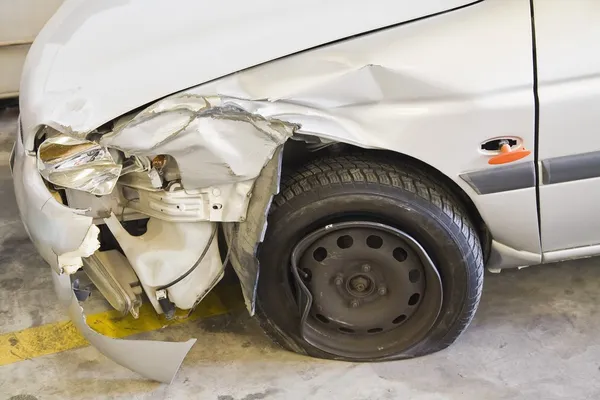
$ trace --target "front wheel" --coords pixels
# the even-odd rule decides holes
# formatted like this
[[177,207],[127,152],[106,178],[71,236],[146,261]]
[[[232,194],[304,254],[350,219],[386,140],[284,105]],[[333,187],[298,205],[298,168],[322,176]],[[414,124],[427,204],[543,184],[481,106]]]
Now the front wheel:
[[277,342],[290,350],[318,357],[368,361],[414,357],[444,349],[456,339],[472,320],[480,298],[483,278],[483,258],[479,239],[461,204],[442,186],[415,168],[363,156],[336,156],[313,161],[282,179],[282,189],[272,205],[266,237],[260,249],[261,270],[258,290],[257,313],[266,332]]

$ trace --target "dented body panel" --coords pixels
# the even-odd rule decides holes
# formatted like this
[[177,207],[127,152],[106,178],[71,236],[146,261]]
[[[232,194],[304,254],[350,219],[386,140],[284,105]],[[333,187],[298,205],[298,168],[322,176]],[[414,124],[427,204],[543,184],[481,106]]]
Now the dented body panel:
[[[159,1],[101,2],[67,1],[41,33],[28,58],[21,93],[23,133],[16,150],[15,181],[18,203],[30,236],[61,282],[59,294],[68,300],[70,312],[80,327],[104,353],[146,376],[165,381],[180,364],[176,360],[159,368],[153,359],[143,363],[130,363],[117,354],[124,345],[89,332],[76,301],[67,295],[66,276],[97,248],[94,237],[96,225],[106,224],[115,237],[158,313],[162,312],[158,293],[161,287],[197,264],[198,268],[167,290],[174,305],[188,310],[208,292],[221,277],[223,265],[215,243],[207,236],[220,223],[228,243],[230,260],[240,278],[248,310],[253,313],[260,266],[256,254],[267,227],[267,216],[272,197],[278,192],[284,143],[290,139],[309,141],[322,146],[337,143],[390,151],[422,161],[451,179],[473,202],[491,232],[497,267],[531,264],[541,261],[541,256],[534,186],[482,196],[460,175],[491,168],[480,152],[480,144],[489,137],[518,136],[526,146],[534,148],[534,103],[529,0],[488,0],[481,2],[458,0],[348,2],[241,2],[237,11],[186,0],[183,8]],[[54,199],[36,169],[34,151],[35,136],[42,127],[51,127],[60,135],[93,141],[129,157],[138,157],[153,165],[120,177],[113,192],[96,201],[90,193],[66,191],[71,209]],[[138,239],[128,234],[122,226],[123,220],[149,217],[148,231]],[[173,158],[178,172],[172,176],[153,164],[163,154]],[[170,15],[165,30],[137,30],[134,25],[143,12],[146,26],[164,26],[164,15]],[[143,345],[131,347],[130,358],[142,357]],[[504,223],[507,214],[513,215],[517,225]],[[35,181],[31,188],[22,184],[25,178]],[[438,12],[442,14],[403,24]],[[250,22],[261,16],[262,24]],[[93,36],[96,46],[87,46]]]
[[[470,148],[459,149],[460,153],[448,158],[448,149],[454,148],[459,134],[463,142],[466,134],[474,140],[509,134],[522,137],[525,145],[532,148],[534,137],[534,110],[530,20],[527,1],[484,1],[452,12],[376,32],[284,58],[190,89],[186,95],[208,98],[227,98],[230,104],[252,114],[284,121],[301,126],[299,132],[369,148],[382,148],[408,155],[430,164],[456,182],[473,200],[486,223],[493,228],[494,240],[516,250],[531,263],[541,260],[534,187],[513,192],[508,198],[503,193],[480,197],[459,175],[467,171],[488,168],[486,161]],[[138,88],[139,76],[147,77],[142,59],[121,65],[118,76],[99,80],[84,57],[77,57],[87,75],[66,73],[75,66],[61,64],[73,58],[70,48],[81,40],[77,35],[56,43],[53,38],[73,24],[85,8],[73,0],[64,6],[44,31],[39,43],[55,43],[43,49],[60,48],[62,56],[51,61],[34,48],[30,56],[33,73],[25,72],[22,101],[25,147],[31,148],[36,127],[46,124],[75,135],[83,135],[110,120],[153,99],[244,68],[343,37],[342,32],[358,33],[369,29],[360,27],[356,16],[351,29],[342,18],[339,27],[324,26],[335,31],[310,39],[291,37],[286,51],[275,52],[276,45],[266,46],[273,51],[259,60],[239,49],[235,61],[228,62],[219,49],[219,62],[192,52],[199,63],[208,58],[220,72],[209,74],[210,67],[203,64],[194,66],[195,82],[177,83],[185,73],[180,70],[181,60],[175,57],[169,58],[178,65],[176,74],[152,78],[153,84]],[[380,6],[389,8],[379,18],[396,13],[396,23],[472,3],[465,1],[439,1],[411,2],[369,3],[370,15]],[[110,8],[110,2],[100,7],[105,12],[85,16],[96,24],[98,18],[124,18],[137,1],[124,8]],[[519,232],[503,223],[504,215],[516,210],[524,223]],[[213,175],[193,174],[194,186],[204,186],[214,179]],[[128,91],[110,90],[106,85],[116,84],[126,72]],[[175,127],[187,123],[189,117],[174,114],[167,121]],[[129,46],[140,43],[131,38],[120,46]],[[78,35],[88,35],[86,27],[76,31]],[[373,29],[390,25],[382,20]],[[43,76],[47,85],[37,84]],[[68,25],[61,28],[60,21],[68,21]],[[78,106],[64,109],[74,101]],[[303,44],[292,45],[293,39]],[[424,133],[431,137],[423,140]]]
[[[333,41],[433,14],[475,2],[475,0],[376,0],[368,2],[349,2],[341,0],[296,0],[283,3],[272,0],[224,2],[210,4],[189,0],[181,0],[175,3],[158,0],[110,0],[99,2],[80,0],[67,0],[45,26],[30,49],[23,71],[21,102],[23,126],[27,133],[41,124],[47,124],[61,131],[88,132],[124,113],[169,94],[266,62]],[[26,134],[26,148],[31,150],[32,142]]]
[[180,172],[182,185],[188,190],[235,183],[254,179],[279,145],[283,144],[292,135],[295,125],[274,119],[267,119],[256,113],[251,113],[236,105],[235,100],[222,97],[204,97],[191,94],[182,94],[168,97],[145,109],[129,121],[118,125],[112,132],[101,137],[100,144],[121,150],[128,154],[141,155],[152,157],[162,154],[167,154],[175,158]]
[[[14,153],[13,173],[15,185],[15,193],[20,213],[27,231],[37,249],[46,262],[52,267],[52,275],[59,300],[78,329],[86,339],[104,354],[118,363],[136,371],[148,378],[168,383],[172,380],[183,359],[196,339],[183,343],[174,343],[124,340],[108,338],[92,330],[85,322],[83,311],[76,298],[72,287],[70,275],[83,265],[81,258],[91,255],[98,247],[98,228],[92,224],[92,218],[80,215],[73,210],[61,204],[53,197],[44,184],[35,166],[35,157],[27,154],[22,145],[19,128]],[[60,260],[66,256],[70,256],[67,264]],[[88,235],[91,230],[94,235]]]
[[[237,103],[247,111],[299,125],[297,133],[316,136],[325,141],[343,142],[366,148],[385,149],[410,156],[432,166],[452,180],[471,198],[492,233],[494,240],[516,250],[529,264],[541,261],[541,255],[534,187],[480,196],[459,176],[465,172],[492,169],[478,146],[489,138],[513,135],[520,137],[527,148],[534,148],[534,105],[530,18],[528,1],[519,1],[486,1],[448,13],[277,60],[191,89],[186,92],[207,96],[214,93],[238,99]],[[504,222],[506,214],[521,222],[518,229]]]
[[15,187],[15,194],[21,217],[25,227],[37,250],[57,273],[63,273],[65,268],[73,272],[82,266],[80,258],[91,254],[100,246],[97,239],[98,228],[92,224],[92,218],[82,215],[74,210],[58,202],[46,186],[37,169],[35,156],[28,155],[22,143],[22,133],[19,125],[14,151],[14,162],[12,167]]

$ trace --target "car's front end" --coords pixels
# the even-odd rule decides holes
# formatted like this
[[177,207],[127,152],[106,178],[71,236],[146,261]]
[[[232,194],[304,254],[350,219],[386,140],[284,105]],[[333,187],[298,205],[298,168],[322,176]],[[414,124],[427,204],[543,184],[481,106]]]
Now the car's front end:
[[[505,98],[492,98],[483,110],[473,99],[513,83],[515,74],[474,83],[440,67],[431,57],[446,58],[421,49],[440,47],[440,36],[422,34],[438,25],[408,24],[406,29],[389,29],[273,61],[284,56],[366,32],[467,5],[473,1],[449,0],[441,7],[438,2],[380,1],[368,7],[380,11],[375,18],[360,18],[362,5],[330,1],[317,16],[304,2],[295,3],[295,19],[314,26],[324,25],[343,8],[351,17],[325,29],[301,32],[288,21],[288,6],[272,11],[272,1],[262,5],[270,23],[252,24],[252,35],[237,26],[259,11],[255,5],[240,3],[237,17],[217,7],[207,15],[195,1],[184,2],[190,7],[175,7],[169,3],[136,1],[125,4],[67,1],[39,35],[28,56],[21,88],[19,131],[12,160],[16,196],[23,222],[38,251],[51,266],[59,297],[69,309],[70,316],[89,341],[114,360],[155,380],[170,381],[193,342],[173,343],[108,339],[88,328],[78,301],[82,295],[70,280],[81,267],[112,306],[123,314],[137,315],[144,293],[158,314],[171,317],[175,309],[191,310],[220,281],[226,263],[230,261],[239,276],[248,311],[254,313],[259,268],[256,250],[264,237],[271,200],[278,193],[285,143],[297,143],[309,153],[336,152],[340,143],[346,148],[379,149],[406,155],[443,171],[451,185],[472,199],[479,210],[493,219],[499,207],[512,208],[511,199],[502,204],[479,197],[460,173],[488,167],[484,159],[474,158],[469,150],[450,162],[443,155],[456,141],[456,136],[440,134],[429,128],[450,120],[465,139],[480,144],[482,132],[472,125],[474,116],[502,112],[507,103]],[[475,22],[486,10],[476,9],[470,16],[469,30],[452,17],[441,20],[455,32],[451,40],[484,47],[477,34],[496,34]],[[287,40],[256,46],[256,41],[266,36],[269,31],[287,32]],[[529,96],[518,91],[512,101],[529,107]],[[518,76],[518,88],[529,85],[528,76]],[[528,112],[516,107],[516,125]],[[450,93],[459,97],[451,105],[443,102]],[[164,22],[171,29],[149,29]],[[190,15],[202,15],[205,26]],[[421,44],[403,39],[419,37]],[[215,30],[224,37],[217,44]],[[399,127],[405,141],[397,140]],[[497,30],[507,26],[499,19]],[[499,136],[507,127],[497,126]],[[512,54],[523,49],[505,49]],[[506,55],[493,54],[497,61]],[[499,229],[496,237],[507,236]]]

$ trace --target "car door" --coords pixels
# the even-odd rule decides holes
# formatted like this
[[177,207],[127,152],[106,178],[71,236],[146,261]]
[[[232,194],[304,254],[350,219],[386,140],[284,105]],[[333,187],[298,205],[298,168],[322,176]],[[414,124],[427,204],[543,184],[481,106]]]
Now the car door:
[[542,249],[547,261],[596,254],[599,247],[588,247],[600,244],[600,131],[600,56],[597,50],[600,39],[600,1],[594,0],[559,1],[533,0],[533,13],[537,62],[537,81],[539,104],[538,162],[539,172],[539,199]]

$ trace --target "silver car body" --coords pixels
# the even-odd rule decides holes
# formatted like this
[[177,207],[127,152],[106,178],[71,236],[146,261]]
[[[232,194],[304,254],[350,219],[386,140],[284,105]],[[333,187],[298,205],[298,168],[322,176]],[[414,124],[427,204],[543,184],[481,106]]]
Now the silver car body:
[[[21,122],[14,157],[15,189],[23,221],[38,250],[55,271],[59,294],[89,341],[108,356],[150,378],[169,382],[191,344],[154,343],[156,358],[150,361],[145,345],[130,345],[128,357],[115,356],[131,342],[104,338],[88,329],[66,278],[98,249],[98,225],[106,224],[121,245],[128,261],[159,314],[160,287],[188,270],[206,242],[210,254],[198,269],[168,291],[178,308],[189,309],[205,295],[221,277],[222,267],[216,244],[210,245],[209,234],[217,222],[223,224],[232,250],[231,260],[240,277],[248,309],[252,313],[258,266],[254,252],[266,229],[266,212],[277,189],[282,147],[287,140],[311,140],[324,145],[338,142],[399,153],[430,165],[457,185],[474,205],[492,236],[489,268],[516,267],[600,253],[600,224],[587,217],[596,210],[600,179],[586,170],[600,164],[600,140],[590,132],[600,118],[590,104],[600,96],[600,58],[584,50],[600,37],[600,25],[582,22],[600,16],[596,2],[545,2],[541,0],[452,0],[344,2],[340,1],[240,2],[233,11],[231,6],[184,0],[173,3],[149,0],[91,2],[66,0],[39,35],[27,59],[21,90]],[[40,176],[36,162],[35,139],[39,131],[49,128],[74,138],[97,137],[101,145],[144,158],[168,153],[176,159],[185,191],[154,189],[145,181],[122,177],[117,185],[138,193],[133,205],[116,192],[99,197],[67,188],[68,207],[57,201]],[[498,166],[487,163],[495,153],[482,149],[481,144],[499,138],[510,138],[534,153],[514,163]],[[149,216],[151,237],[135,238],[121,228],[120,219]],[[553,28],[559,21],[568,34],[559,38]],[[577,196],[582,205],[573,207],[565,200]],[[195,246],[181,246],[182,241],[194,239]],[[107,132],[102,125],[115,121]]]

